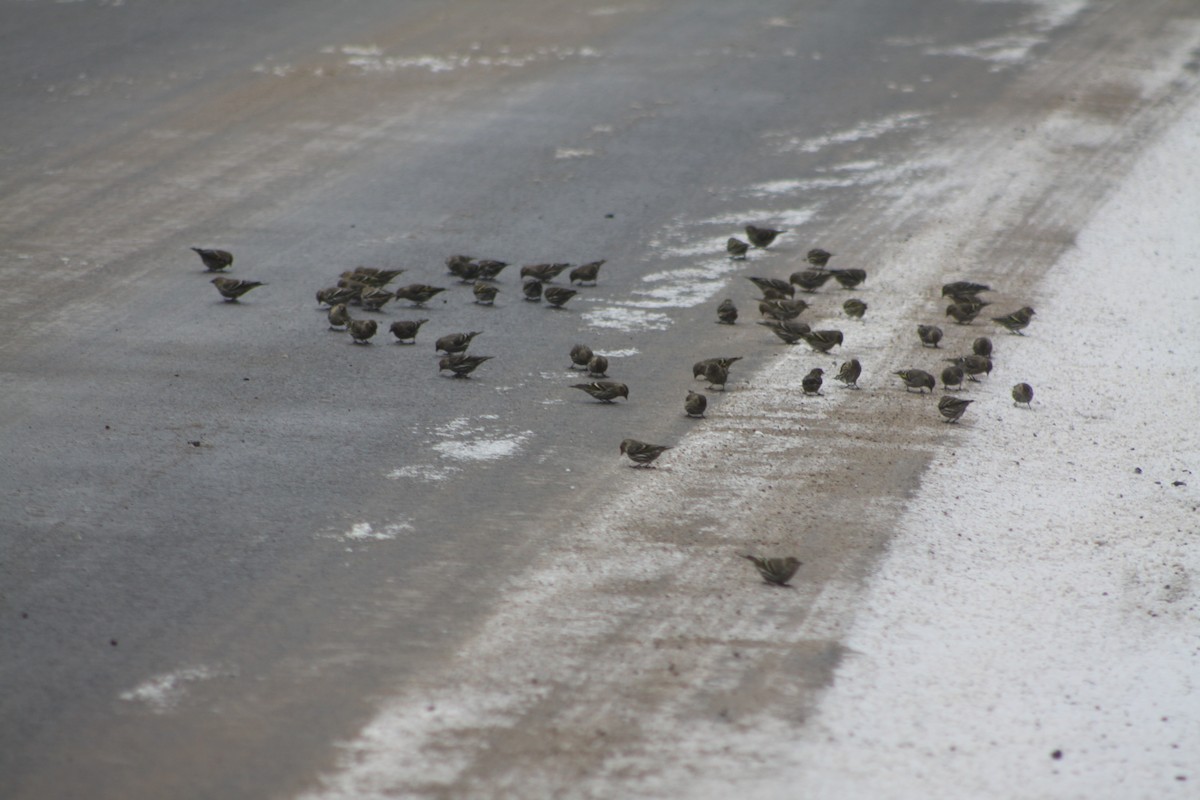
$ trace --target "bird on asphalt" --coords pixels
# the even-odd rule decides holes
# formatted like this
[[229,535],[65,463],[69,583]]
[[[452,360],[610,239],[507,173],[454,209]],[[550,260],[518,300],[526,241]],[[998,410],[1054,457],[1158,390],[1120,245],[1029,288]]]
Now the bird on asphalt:
[[499,290],[496,286],[479,281],[473,285],[473,292],[476,304],[485,305],[492,305]]
[[927,387],[931,392],[934,390],[936,383],[933,375],[920,369],[908,369],[894,372],[905,383],[907,393],[914,388],[919,389],[922,394]]
[[438,287],[422,284],[412,284],[395,290],[395,298],[398,299],[408,300],[412,305],[417,307],[421,306],[438,294],[446,290],[444,287]]
[[736,260],[741,260],[745,258],[749,248],[749,244],[735,237],[729,237],[726,243],[727,252],[730,258]]
[[811,269],[793,272],[789,278],[789,282],[800,287],[804,292],[812,293],[823,286],[832,276],[833,272]]
[[841,382],[849,388],[858,389],[857,380],[861,376],[862,368],[861,363],[856,359],[852,359],[842,363],[837,374],[835,375],[835,379]]
[[419,320],[399,320],[392,323],[390,327],[390,331],[400,343],[408,340],[415,343],[415,338],[421,326],[429,320],[420,318]]
[[1033,387],[1029,384],[1024,382],[1013,385],[1011,393],[1014,400],[1014,405],[1024,404],[1031,409],[1031,404],[1034,394]]
[[360,293],[359,297],[362,308],[367,311],[380,311],[384,305],[395,297],[394,293],[381,287],[369,287]]
[[738,311],[731,299],[727,298],[720,303],[717,309],[718,322],[724,324],[735,324],[738,317]]
[[570,369],[581,368],[586,369],[594,354],[591,348],[583,344],[575,344],[571,349],[569,354],[571,359]]
[[808,324],[791,320],[764,320],[757,323],[758,324],[767,327],[780,339],[787,344],[795,344],[802,340],[811,332],[811,328]]
[[701,360],[697,362],[693,365],[693,379],[705,376],[708,365],[715,363],[720,364],[724,369],[728,370],[733,363],[742,359],[742,357],[718,357]]
[[541,264],[521,266],[520,275],[521,278],[533,278],[542,282],[547,282],[551,281],[555,278],[564,270],[572,266],[570,263],[546,263]]
[[843,344],[843,333],[839,330],[816,330],[803,334],[802,338],[815,350],[822,353],[827,353],[834,347]]
[[821,387],[823,383],[823,370],[820,368],[813,368],[801,381],[803,394],[808,395],[819,395]]
[[804,299],[791,298],[762,300],[758,307],[762,315],[780,321],[791,320],[797,317],[810,306]]
[[635,468],[649,466],[664,452],[672,447],[668,446],[651,444],[628,438],[620,442],[620,453],[625,455],[633,461]]
[[944,417],[946,422],[951,423],[957,422],[962,416],[968,406],[974,401],[947,395],[942,397],[939,401],[938,405],[939,413]]
[[973,341],[972,348],[974,354],[981,356],[990,357],[993,350],[993,346],[991,340],[987,337],[978,337]]
[[764,298],[770,298],[772,291],[777,296],[785,295],[788,297],[794,297],[795,289],[789,282],[774,278],[752,277],[747,277],[748,280],[755,284],[764,294]]
[[368,344],[370,339],[376,334],[378,327],[376,321],[372,319],[350,319],[347,329],[350,333],[354,344]]
[[854,289],[865,281],[867,274],[865,270],[857,268],[851,268],[849,269],[832,269],[828,271],[841,286],[846,289]]
[[482,333],[481,331],[471,331],[448,334],[437,339],[435,345],[435,351],[442,351],[448,354],[460,353],[466,351],[474,338]]
[[226,250],[191,247],[191,249],[199,255],[207,271],[212,272],[218,272],[229,268],[233,262],[233,255]]
[[487,281],[495,280],[499,274],[510,263],[497,260],[486,259],[478,261],[479,271],[479,279]]
[[572,384],[571,387],[584,391],[596,400],[607,403],[611,403],[618,397],[628,398],[629,394],[627,385],[620,382],[600,380],[587,383]]
[[759,557],[751,555],[742,555],[752,562],[761,576],[767,583],[780,586],[787,586],[789,581],[803,563],[794,557]]
[[607,370],[609,363],[607,357],[600,355],[594,355],[589,361],[587,365],[587,371],[590,377],[606,377]]
[[917,333],[923,347],[924,346],[931,346],[937,349],[939,343],[943,336],[943,332],[939,327],[931,325],[922,325],[917,326]]
[[581,285],[586,282],[596,286],[599,270],[607,261],[602,259],[584,264],[571,270],[569,274],[569,283],[573,284],[578,281]]
[[475,262],[475,257],[461,254],[450,255],[445,261],[445,264],[449,273],[453,275],[457,275],[461,273],[463,265]]
[[330,329],[340,329],[344,330],[350,322],[351,318],[347,305],[343,302],[331,307],[327,315]]
[[266,284],[262,282],[247,280],[241,280],[223,277],[215,277],[211,282],[227,302],[237,302],[240,297],[255,288]]
[[991,318],[996,322],[1004,327],[1011,332],[1020,335],[1024,335],[1020,332],[1028,325],[1035,313],[1033,308],[1026,306],[1010,314],[999,317]]
[[817,247],[809,250],[806,255],[806,261],[818,269],[824,269],[833,254],[821,248]]
[[541,281],[535,279],[531,279],[524,282],[522,289],[525,301],[540,302],[543,294],[543,285]]
[[470,258],[463,256],[453,256],[447,260],[448,271],[453,275],[458,278],[461,283],[473,283],[479,278],[481,271],[480,265]]
[[967,325],[971,323],[988,303],[983,303],[969,304],[956,302],[947,306],[945,312],[945,316],[950,316],[958,324],[963,325]]
[[367,285],[377,287],[385,286],[405,271],[404,269],[386,269],[360,266],[351,271],[342,273],[341,278],[351,278]]
[[715,390],[718,385],[723,392],[728,379],[729,367],[716,360],[705,367],[704,379],[709,383],[708,389]]
[[699,418],[703,417],[707,406],[707,399],[705,395],[689,390],[684,402],[684,409],[687,416],[692,417]]
[[327,305],[331,307],[340,303],[347,304],[358,298],[358,290],[344,287],[333,286],[319,290],[316,294],[316,298],[319,304]]
[[450,370],[455,378],[466,378],[480,365],[494,357],[490,356],[473,356],[460,352],[442,357],[439,362],[439,372]]
[[945,390],[949,391],[951,386],[955,386],[959,390],[963,389],[964,371],[961,367],[954,365],[950,365],[943,369],[941,375],[942,382]]
[[754,247],[765,249],[773,243],[777,236],[787,231],[763,227],[763,229],[749,224],[745,226],[745,232],[749,241]]
[[945,360],[950,362],[957,366],[961,367],[971,382],[978,382],[974,376],[981,374],[989,374],[994,365],[989,357],[971,354]]
[[847,316],[857,319],[862,319],[866,312],[868,307],[867,303],[857,298],[853,298],[846,300],[843,304],[843,309]]
[[942,285],[942,297],[954,295],[973,295],[985,291],[990,291],[990,286],[978,283],[967,281],[957,281]]
[[560,287],[552,286],[544,289],[543,296],[550,306],[557,309],[562,309],[565,303],[578,294],[577,290]]

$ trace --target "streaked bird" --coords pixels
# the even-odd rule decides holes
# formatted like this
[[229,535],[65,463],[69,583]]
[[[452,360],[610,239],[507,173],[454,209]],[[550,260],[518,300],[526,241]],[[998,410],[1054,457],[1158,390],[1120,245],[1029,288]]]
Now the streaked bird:
[[761,576],[767,583],[785,587],[803,563],[794,557],[759,557],[751,555],[743,555],[743,557],[751,561]]
[[609,362],[606,356],[600,355],[594,355],[589,361],[586,368],[590,377],[606,377]]
[[833,254],[821,248],[817,247],[809,250],[806,255],[806,260],[811,264],[818,269],[824,269]]
[[717,310],[718,322],[725,324],[735,324],[738,317],[738,311],[731,299],[727,298],[718,306]]
[[923,392],[927,388],[932,392],[936,386],[936,382],[933,375],[920,369],[899,370],[894,373],[903,381],[906,387],[906,392],[910,391],[915,388]]
[[420,318],[419,320],[398,320],[392,323],[390,327],[390,331],[400,343],[408,340],[415,342],[415,338],[421,326],[429,320]]
[[435,351],[442,351],[448,354],[460,353],[466,351],[474,338],[482,333],[481,331],[466,332],[454,333],[443,336],[436,340],[435,347]]
[[1011,393],[1014,400],[1014,405],[1025,404],[1030,408],[1034,393],[1033,387],[1029,384],[1023,382],[1013,385]]
[[342,303],[348,303],[358,297],[358,291],[354,289],[333,286],[319,290],[316,294],[316,298],[319,304],[324,304],[330,306],[336,305]]
[[814,368],[801,380],[802,390],[805,395],[819,395],[821,387],[823,383],[823,370],[820,368]]
[[575,290],[562,287],[557,287],[554,286],[545,288],[543,293],[544,299],[548,302],[551,307],[561,309],[563,305],[579,293]]
[[462,265],[471,263],[475,261],[475,257],[461,254],[456,254],[448,257],[445,261],[447,269],[450,274],[459,274],[462,268]]
[[964,370],[960,367],[955,365],[951,365],[946,367],[942,370],[941,377],[943,385],[946,390],[950,390],[950,386],[954,386],[958,389],[962,389],[964,378]]
[[989,357],[972,354],[946,360],[957,366],[961,367],[971,382],[978,382],[974,376],[981,374],[989,374],[993,367],[993,363]]
[[759,310],[762,315],[781,321],[794,319],[810,306],[804,299],[790,298],[776,299],[764,300],[759,303]]
[[543,285],[541,281],[534,279],[530,279],[524,283],[522,289],[525,301],[540,302],[543,294]]
[[755,247],[764,249],[774,242],[778,235],[787,231],[768,228],[765,227],[761,228],[749,224],[745,226],[745,232],[750,243]]
[[473,292],[475,299],[475,303],[483,305],[492,305],[500,289],[490,284],[477,281],[473,287]]
[[843,333],[839,330],[814,330],[803,335],[804,340],[815,350],[822,353],[827,353],[835,346],[840,346],[843,342]]
[[1020,332],[1028,325],[1035,313],[1033,308],[1026,306],[1010,314],[999,317],[991,318],[996,322],[1004,327],[1011,332],[1020,335],[1024,335]]
[[931,325],[922,325],[917,326],[917,333],[923,347],[924,346],[930,346],[937,348],[939,343],[943,336],[943,332],[939,327]]
[[341,277],[352,277],[360,282],[365,283],[371,286],[382,287],[389,283],[405,271],[404,269],[386,269],[360,266],[348,273],[343,272]]
[[488,281],[495,280],[498,275],[510,263],[496,260],[487,259],[478,261],[479,271],[479,279]]
[[843,304],[843,310],[849,317],[857,319],[862,319],[868,308],[867,303],[857,298],[852,298],[847,300]]
[[230,267],[234,260],[232,254],[225,250],[191,247],[191,249],[199,255],[207,271],[212,272],[222,271]]
[[446,289],[443,287],[438,287],[422,284],[412,284],[395,290],[395,298],[399,299],[407,300],[415,306],[421,306]]
[[723,392],[728,379],[729,368],[718,361],[711,363],[706,366],[704,375],[705,379],[709,384],[709,390],[715,390],[719,386]]
[[439,371],[452,371],[454,378],[467,378],[475,369],[488,360],[492,360],[493,356],[472,356],[465,353],[455,353],[450,355],[442,357],[439,362]]
[[980,356],[990,357],[993,351],[993,346],[991,340],[987,337],[979,337],[974,340],[972,347],[973,353]]
[[584,391],[596,400],[607,403],[611,403],[618,397],[628,398],[629,394],[627,385],[621,382],[609,381],[593,381],[595,382],[574,384],[570,387]]
[[697,362],[693,365],[693,379],[705,376],[708,365],[715,363],[720,364],[727,371],[734,362],[741,360],[742,357],[718,357],[701,360]]
[[833,269],[829,270],[829,274],[833,275],[834,279],[845,289],[854,289],[866,280],[867,274],[865,270],[857,268],[851,268],[849,269]]
[[267,284],[257,281],[243,280],[221,277],[215,277],[211,282],[227,302],[237,302],[240,297],[255,288]]
[[939,401],[938,405],[939,413],[944,417],[946,422],[951,423],[958,421],[962,416],[968,406],[975,401],[947,395],[942,397]]
[[644,467],[653,463],[662,453],[671,448],[670,446],[650,444],[630,438],[626,438],[620,444],[620,453],[625,455],[634,462],[634,467]]
[[479,278],[481,271],[480,265],[473,260],[463,256],[454,256],[447,260],[448,271],[453,275],[458,278],[461,283],[471,283]]
[[852,359],[842,363],[837,374],[835,375],[835,379],[841,382],[850,388],[857,389],[857,380],[861,376],[862,368],[861,363],[856,359]]
[[971,323],[978,315],[984,306],[989,305],[985,303],[971,305],[956,302],[947,306],[945,312],[945,316],[951,316],[957,324],[966,325]]
[[583,344],[575,344],[571,349],[569,354],[572,362],[570,368],[574,369],[577,367],[586,369],[594,354],[591,348]]
[[726,246],[727,252],[730,258],[736,260],[741,260],[745,258],[749,248],[749,244],[735,237],[730,237],[727,241]]
[[370,339],[376,334],[378,327],[376,321],[372,319],[351,319],[348,324],[347,329],[350,333],[354,344],[368,344]]
[[705,395],[693,391],[689,391],[684,402],[684,408],[685,412],[688,417],[703,417],[707,406],[707,399]]
[[789,278],[789,282],[798,286],[805,292],[812,293],[823,286],[832,276],[832,273],[828,271],[811,269],[794,272]]
[[811,331],[811,327],[805,323],[788,320],[783,321],[775,320],[764,320],[757,323],[770,329],[782,341],[790,345],[795,344],[804,339]]
[[344,302],[330,307],[327,317],[331,329],[343,329],[347,327],[351,319],[347,305]]
[[774,278],[750,277],[746,278],[763,292],[765,297],[771,292],[789,297],[794,297],[795,289],[789,282]]
[[394,298],[394,293],[381,287],[371,287],[360,293],[359,299],[364,310],[371,311],[380,311],[385,304]]
[[596,286],[599,270],[607,261],[602,259],[584,264],[571,270],[569,274],[569,283],[579,282],[581,285],[586,282]]
[[544,282],[552,281],[556,277],[564,270],[572,266],[570,263],[548,263],[544,264],[528,265],[522,267],[519,275],[523,278],[532,278]]
[[990,291],[990,286],[978,283],[967,281],[957,281],[949,283],[943,285],[941,295],[945,296],[963,294],[977,294],[984,291]]

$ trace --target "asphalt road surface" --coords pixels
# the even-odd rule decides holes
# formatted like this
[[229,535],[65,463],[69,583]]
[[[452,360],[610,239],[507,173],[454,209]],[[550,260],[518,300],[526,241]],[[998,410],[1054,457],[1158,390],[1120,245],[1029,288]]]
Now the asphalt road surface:
[[[1054,150],[1035,187],[1006,206],[1020,224],[945,267],[954,277],[1008,270],[1009,299],[1019,300],[1155,128],[1169,120],[1172,93],[1189,92],[1194,69],[1153,93],[1101,78],[1104,68],[1158,57],[1147,47],[1196,15],[1182,3],[1025,3],[948,0],[519,2],[3,2],[0,18],[0,277],[0,443],[0,795],[6,798],[292,797],[343,769],[342,750],[391,698],[444,680],[532,563],[552,552],[571,559],[573,536],[619,516],[667,543],[669,521],[708,495],[680,466],[647,474],[660,490],[637,496],[645,476],[622,465],[616,447],[625,436],[676,444],[703,425],[729,428],[732,452],[755,451],[755,439],[731,419],[739,389],[765,385],[784,348],[757,325],[750,274],[788,275],[817,244],[878,276],[861,295],[881,309],[910,268],[884,259],[912,235],[939,225],[937,188],[970,184],[971,141],[994,163],[1056,111],[1075,103],[1110,134]],[[887,543],[889,515],[918,482],[929,451],[901,441],[909,417],[848,410],[862,454],[895,445],[849,477],[813,482],[854,459],[801,461],[806,445],[722,474],[720,458],[703,479],[744,499],[728,510],[800,535],[821,514],[809,582],[861,580]],[[395,344],[385,331],[364,347],[329,329],[313,293],[356,265],[406,269],[400,280],[450,287],[423,310],[390,303],[377,319],[429,318],[414,346]],[[466,777],[426,782],[420,757],[390,787],[405,796],[503,795],[502,765],[477,754],[512,733],[500,724],[491,743],[462,749]],[[598,280],[559,311],[521,300],[517,264],[607,260]],[[817,693],[839,660],[836,630],[809,647],[796,646],[741,676],[768,693],[783,680]],[[612,355],[609,376],[631,386],[630,401],[600,406],[570,387],[567,352],[578,341]],[[685,419],[681,403],[696,359],[741,354],[726,395],[710,392],[710,421]],[[444,269],[455,252],[508,261],[495,307],[481,307]],[[466,329],[482,331],[471,352],[495,356],[467,381],[438,375],[433,339]],[[221,301],[189,246],[224,247],[236,255],[230,276],[267,282],[235,305]],[[568,756],[547,744],[564,735],[562,719],[541,730],[532,714],[506,747],[532,770]],[[776,246],[739,264],[724,259],[723,241],[750,221],[789,229]],[[595,770],[607,751],[595,744],[556,780],[537,784],[548,796]],[[629,708],[670,706],[671,686],[643,685]],[[912,327],[884,311],[873,335],[883,348]],[[745,325],[716,326],[714,305],[728,295],[740,305]],[[671,592],[652,580],[623,594],[624,609]],[[845,293],[828,288],[824,316],[851,331],[838,309]],[[859,507],[868,511],[851,544],[837,522]],[[574,713],[587,717],[607,701],[580,691]],[[630,723],[621,752],[646,750]],[[850,434],[812,422],[824,442]],[[832,375],[839,353],[811,363]]]

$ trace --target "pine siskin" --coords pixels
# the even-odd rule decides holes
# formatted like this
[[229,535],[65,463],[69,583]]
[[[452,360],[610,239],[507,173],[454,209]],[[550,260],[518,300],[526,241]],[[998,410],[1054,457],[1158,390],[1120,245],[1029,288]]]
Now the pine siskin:
[[351,319],[346,303],[340,303],[331,307],[327,315],[329,323],[330,329],[345,329],[348,325]]
[[238,302],[238,298],[255,288],[266,284],[258,281],[240,280],[223,277],[215,277],[211,282],[217,289],[227,302]]
[[1020,332],[1028,325],[1035,313],[1033,308],[1026,306],[1013,313],[1001,317],[991,318],[1011,332],[1020,335],[1024,335]]
[[810,249],[806,255],[806,260],[811,264],[818,269],[824,269],[829,260],[834,255],[820,247]]
[[789,279],[790,283],[797,285],[805,292],[812,293],[823,286],[832,276],[832,272],[810,269],[796,272],[791,275]]
[[983,284],[966,281],[958,281],[942,285],[942,296],[961,294],[975,294],[985,291],[990,291],[990,287]]
[[571,270],[569,274],[569,283],[574,283],[578,281],[581,285],[586,282],[596,285],[599,271],[602,266],[606,263],[605,259],[584,264]]
[[987,337],[979,337],[974,340],[972,347],[973,353],[980,356],[990,357],[993,350],[993,346],[991,340]]
[[923,393],[926,387],[932,392],[936,384],[934,377],[927,372],[917,369],[909,369],[894,372],[894,374],[901,378],[906,387],[906,393],[915,387]]
[[862,319],[868,307],[867,303],[857,298],[853,298],[846,300],[843,304],[843,310],[850,318]]
[[813,368],[807,375],[802,378],[802,390],[805,395],[819,395],[821,387],[823,383],[823,370],[820,368]]
[[938,404],[939,413],[944,417],[946,422],[951,423],[955,422],[962,416],[966,409],[973,401],[951,396],[943,396],[940,400]]
[[590,377],[605,377],[609,363],[607,358],[602,355],[594,355],[587,364],[587,370]]
[[351,319],[348,324],[348,329],[355,344],[367,344],[372,337],[376,334],[378,327],[376,321],[372,319]]
[[745,259],[747,252],[749,248],[749,244],[735,237],[730,237],[727,241],[726,248],[730,258],[736,260],[740,260]]
[[858,389],[857,381],[861,374],[862,370],[860,362],[856,359],[851,359],[841,365],[835,379],[841,382],[848,387]]
[[978,382],[974,376],[980,374],[990,374],[993,364],[989,357],[972,354],[968,355],[946,360],[962,368],[970,381],[974,382]]
[[827,353],[835,346],[843,344],[843,333],[839,330],[818,330],[811,331],[803,335],[804,340],[815,350],[822,353]]
[[565,303],[578,294],[577,290],[560,287],[545,287],[543,294],[545,299],[551,307],[558,309],[562,309]]
[[524,283],[522,288],[525,300],[535,302],[540,302],[543,294],[543,285],[541,281],[532,278]]
[[478,262],[479,268],[479,279],[489,281],[495,280],[499,274],[510,263],[496,260],[485,259]]
[[453,257],[458,260],[448,260],[447,265],[450,273],[457,277],[461,283],[472,283],[478,279],[481,271],[480,265],[473,260],[469,260],[464,257]]
[[969,305],[956,302],[946,307],[945,315],[952,317],[957,324],[966,325],[971,323],[978,315],[982,309],[987,304]]
[[864,282],[867,276],[866,271],[858,268],[852,268],[850,269],[835,269],[829,270],[829,274],[833,275],[834,279],[845,289],[851,289],[855,288]]
[[704,376],[706,381],[708,381],[710,390],[715,390],[718,385],[723,392],[728,379],[729,368],[718,361],[706,365]]
[[394,298],[394,293],[380,287],[374,287],[363,291],[360,295],[360,302],[364,310],[371,311],[380,311],[385,304]]
[[920,340],[923,346],[931,346],[937,349],[939,341],[942,339],[943,333],[939,327],[931,325],[918,325],[917,332]]
[[945,367],[940,375],[945,389],[949,391],[951,386],[955,386],[961,390],[964,378],[964,371],[961,367],[954,365]]
[[575,369],[576,367],[585,368],[587,367],[594,354],[591,348],[583,344],[575,344],[570,351],[570,356],[572,363],[570,368]]
[[705,395],[697,393],[693,391],[689,391],[684,402],[684,409],[687,416],[700,418],[703,417],[707,406],[707,399]]
[[466,378],[482,363],[493,358],[492,356],[472,356],[461,352],[442,357],[439,362],[439,372],[448,370],[454,373],[453,378]]
[[1034,395],[1033,387],[1030,384],[1021,382],[1013,386],[1011,393],[1014,400],[1014,405],[1025,404],[1031,409],[1031,401]]
[[421,306],[438,294],[445,291],[444,287],[437,287],[421,284],[412,284],[395,290],[395,298],[407,300],[417,307]]
[[[380,287],[385,286],[405,271],[404,269],[398,269],[390,270],[378,268],[371,268],[363,266],[359,266],[350,274],[357,277],[356,279],[364,283],[374,286]],[[344,278],[347,273],[343,273]]]
[[752,225],[745,225],[745,231],[750,243],[757,248],[767,248],[777,236],[787,231],[768,228],[759,228]]
[[402,342],[406,340],[412,340],[415,344],[415,338],[421,326],[429,320],[420,318],[419,320],[399,320],[392,323],[390,327],[390,332],[395,336],[398,341]]
[[718,357],[703,360],[695,363],[693,366],[693,379],[703,377],[706,373],[707,368],[710,364],[717,363],[728,370],[731,365],[743,357]]
[[198,254],[206,268],[210,272],[216,272],[224,270],[230,267],[234,260],[232,254],[225,250],[191,247],[191,249]]
[[795,289],[790,283],[780,279],[756,277],[747,277],[747,279],[753,283],[764,293],[765,298],[772,292],[789,297],[794,297]]
[[628,398],[629,394],[627,385],[621,382],[607,381],[596,381],[589,383],[572,384],[571,388],[581,389],[595,399],[602,402],[611,403],[618,397]]
[[787,586],[789,581],[803,563],[794,557],[758,557],[750,555],[742,556],[751,561],[766,582],[777,586]]
[[648,466],[665,451],[672,448],[669,446],[649,444],[628,437],[620,443],[620,452],[630,458],[634,463],[635,468]]
[[796,319],[810,305],[802,299],[783,298],[779,299],[764,300],[759,303],[759,310],[762,315],[781,321]]
[[475,261],[475,257],[466,255],[457,254],[448,257],[445,261],[449,274],[457,275],[461,270],[463,265],[471,263]]
[[772,320],[758,321],[758,324],[767,327],[780,339],[789,345],[797,343],[803,339],[811,332],[811,327],[805,323],[788,320],[784,321]]
[[471,332],[449,334],[441,337],[435,342],[435,351],[443,351],[449,354],[465,352],[468,348],[474,338],[483,332],[478,331],[469,331]]
[[483,305],[492,305],[499,290],[498,288],[490,284],[477,281],[473,287],[473,292],[475,299],[475,303]]
[[725,324],[735,324],[738,317],[738,311],[732,300],[727,298],[717,307],[718,322]]
[[524,278],[530,277],[543,282],[550,282],[564,270],[572,265],[568,263],[548,263],[546,264],[529,265],[521,267],[520,276]]
[[335,286],[322,289],[316,293],[316,297],[319,304],[324,304],[330,306],[336,305],[340,303],[348,303],[358,297],[358,290]]

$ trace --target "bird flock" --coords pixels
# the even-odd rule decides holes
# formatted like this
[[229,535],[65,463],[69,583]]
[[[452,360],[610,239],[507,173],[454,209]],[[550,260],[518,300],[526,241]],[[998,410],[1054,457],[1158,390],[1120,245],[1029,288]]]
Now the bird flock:
[[[756,301],[761,320],[756,321],[788,346],[803,342],[818,353],[827,354],[844,343],[843,330],[813,328],[797,319],[812,305],[796,292],[813,297],[832,279],[845,290],[858,289],[868,278],[865,269],[829,267],[833,254],[819,247],[808,249],[804,267],[783,278],[755,276],[746,277],[762,295]],[[347,332],[354,344],[367,346],[380,329],[377,320],[351,312],[379,313],[391,301],[418,309],[449,288],[418,283],[388,289],[405,270],[361,267],[340,273],[335,284],[316,291],[319,307],[326,309],[329,329]],[[561,310],[579,291],[574,286],[596,286],[604,259],[575,266],[569,263],[543,263],[520,267],[522,300]],[[992,371],[993,344],[987,336],[979,336],[973,341],[970,353],[941,359],[949,364],[939,372],[945,393],[936,404],[945,423],[958,423],[973,401],[956,394]],[[627,384],[607,379],[608,359],[579,342],[569,349],[570,369],[583,371],[594,380],[569,385],[603,404],[630,398]],[[501,290],[495,283],[508,262],[454,254],[445,260],[447,271],[461,285],[471,287],[474,303],[490,307]],[[445,334],[435,341],[439,372],[463,379],[494,357],[467,352],[481,330]],[[980,297],[992,287],[967,280],[943,284],[940,295],[950,300],[944,314],[957,326],[970,326],[989,303]],[[234,256],[226,250],[192,247],[208,272],[220,273],[211,281],[226,302],[236,303],[248,292],[266,283],[235,279],[223,274],[233,266]],[[730,259],[745,261],[752,248],[766,250],[785,230],[745,225],[746,241],[729,236],[725,248]],[[746,555],[765,582],[785,587],[802,564],[794,557]],[[693,379],[705,379],[710,391],[725,391],[731,368],[742,356],[704,358],[693,365]],[[618,449],[637,468],[648,468],[672,446],[624,438]],[[907,393],[935,393],[937,381],[933,373],[915,366],[894,371]],[[991,320],[1013,334],[1022,335],[1036,312],[1026,306]],[[394,320],[388,328],[399,344],[414,344],[426,317]],[[856,357],[842,362],[834,378],[847,388],[856,390],[864,368]],[[923,323],[915,328],[921,349],[940,350],[945,333],[939,325]],[[709,398],[689,389],[682,405],[687,418],[704,419]],[[802,396],[821,396],[825,370],[815,367],[799,380]],[[841,303],[846,318],[862,322],[870,306],[861,298],[855,296]],[[718,324],[736,325],[740,314],[731,297],[723,299],[716,309]],[[1022,381],[1010,389],[1014,404],[1031,408],[1033,386]],[[568,287],[552,284],[568,268]]]

